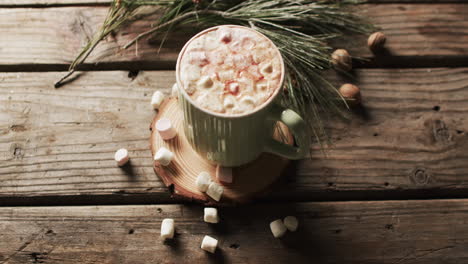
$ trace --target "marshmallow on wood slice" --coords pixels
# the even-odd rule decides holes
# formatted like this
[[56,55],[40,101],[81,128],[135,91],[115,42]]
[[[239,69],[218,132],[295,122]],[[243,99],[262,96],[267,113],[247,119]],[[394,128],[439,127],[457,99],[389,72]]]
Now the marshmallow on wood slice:
[[165,98],[165,96],[162,92],[158,91],[157,91],[153,93],[151,101],[151,104],[154,109],[158,109]]
[[208,223],[218,223],[219,221],[217,209],[212,207],[208,207],[204,208],[204,221]]
[[161,137],[165,140],[169,140],[175,137],[177,133],[177,132],[173,126],[172,127],[171,121],[167,118],[162,118],[157,121],[155,126]]
[[216,169],[216,176],[218,180],[219,181],[223,183],[232,183],[233,181],[232,168],[230,167],[226,167],[220,166],[218,165]]
[[166,148],[165,147],[161,147],[156,153],[154,157],[154,160],[159,162],[161,165],[166,166],[170,164],[174,156],[174,154]]
[[171,90],[171,97],[178,98],[179,90],[177,83],[174,83]]
[[161,238],[165,240],[166,239],[172,239],[174,236],[174,220],[172,219],[163,219],[161,226]]
[[218,184],[215,182],[211,182],[206,192],[210,197],[216,201],[219,201],[221,198],[223,191],[223,187]]
[[116,161],[118,165],[118,166],[122,166],[126,164],[129,160],[129,156],[128,151],[124,148],[120,149],[115,152],[114,158]]
[[204,237],[201,245],[201,249],[202,249],[211,253],[214,253],[217,247],[218,241],[218,240],[209,236],[205,235],[205,237]]
[[206,192],[207,191],[209,186],[212,181],[211,182],[211,177],[209,173],[203,171],[197,176],[196,183],[197,189],[202,192]]
[[288,216],[283,219],[284,224],[289,231],[294,232],[297,230],[298,226],[298,219],[296,217],[292,216]]
[[282,220],[280,219],[278,219],[270,223],[270,228],[272,233],[275,238],[279,238],[283,236],[286,233],[287,229]]

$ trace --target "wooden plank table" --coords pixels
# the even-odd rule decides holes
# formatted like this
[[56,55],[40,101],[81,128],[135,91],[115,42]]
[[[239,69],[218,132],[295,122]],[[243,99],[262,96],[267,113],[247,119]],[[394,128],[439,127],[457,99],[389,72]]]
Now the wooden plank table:
[[[346,81],[356,83],[362,90],[363,106],[350,121],[332,120],[326,124],[335,145],[328,148],[326,158],[313,143],[311,158],[293,163],[271,192],[253,204],[221,209],[222,222],[214,227],[202,221],[203,207],[172,198],[170,192],[153,172],[148,128],[154,113],[149,104],[150,97],[156,88],[168,93],[173,82],[175,58],[181,46],[190,36],[177,33],[158,55],[155,51],[158,43],[141,41],[138,51],[115,52],[138,32],[149,27],[151,19],[136,23],[100,45],[82,68],[79,78],[56,90],[53,85],[64,73],[80,47],[97,29],[103,19],[110,0],[7,0],[0,3],[0,263],[306,263],[467,263],[468,214],[468,4],[463,1],[442,1],[406,0],[370,1],[357,8],[388,35],[388,54],[375,58],[366,48],[364,38],[357,38],[354,49],[339,41],[334,46],[349,48],[352,55],[370,59],[360,63],[349,80],[328,71],[325,75],[338,85]],[[299,232],[289,234],[282,240],[273,239],[268,226],[269,222],[284,215],[296,215],[300,222]],[[177,223],[176,239],[168,244],[159,241],[159,225],[164,217],[173,217]],[[127,147],[132,158],[132,170],[123,170],[115,166],[112,153],[119,147]],[[221,246],[215,255],[210,255],[198,248],[205,233],[218,238]]]

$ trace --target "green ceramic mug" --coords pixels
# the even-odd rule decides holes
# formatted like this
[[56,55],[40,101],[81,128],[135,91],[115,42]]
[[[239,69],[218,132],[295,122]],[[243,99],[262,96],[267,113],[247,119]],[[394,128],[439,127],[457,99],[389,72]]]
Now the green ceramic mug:
[[[255,160],[261,153],[266,152],[275,154],[290,159],[300,159],[306,157],[310,143],[304,120],[292,110],[283,108],[276,102],[282,90],[281,84],[266,102],[252,111],[241,115],[228,115],[209,111],[196,105],[192,99],[183,88],[179,89],[179,100],[184,116],[184,130],[186,137],[194,149],[202,156],[214,164],[231,167],[242,165]],[[294,135],[297,146],[288,145],[275,140],[273,134],[275,125],[278,121],[284,123]],[[177,61],[176,72],[177,83],[179,87],[183,87],[180,78],[181,59],[187,47],[193,39],[212,30],[216,30],[219,27],[212,27],[199,33],[186,43],[180,53]],[[280,83],[283,84],[284,78],[284,63],[281,58],[282,75]],[[249,30],[253,29],[239,26],[229,25],[229,27],[239,27]],[[281,56],[279,51],[276,47],[276,52]]]

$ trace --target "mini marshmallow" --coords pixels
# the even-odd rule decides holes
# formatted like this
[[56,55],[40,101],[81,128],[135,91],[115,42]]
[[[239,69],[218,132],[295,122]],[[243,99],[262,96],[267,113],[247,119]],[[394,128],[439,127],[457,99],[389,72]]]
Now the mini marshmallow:
[[219,39],[221,42],[228,43],[232,40],[232,36],[230,30],[226,28],[220,28],[219,27],[218,32]]
[[259,91],[267,91],[268,87],[269,87],[269,83],[267,82],[258,82],[256,85],[256,90]]
[[232,82],[234,83],[230,83],[229,86],[229,91],[234,94],[236,94],[239,90],[239,84],[236,82]]
[[161,147],[157,152],[154,157],[154,160],[159,162],[161,165],[165,166],[169,165],[172,160],[174,157],[174,153],[173,153],[166,148],[165,147]]
[[118,166],[122,166],[126,164],[129,160],[129,156],[128,151],[124,148],[120,149],[115,152],[114,158],[116,161],[118,165]]
[[161,235],[160,235],[162,239],[172,239],[174,235],[174,220],[172,219],[163,219],[161,226]]
[[264,67],[261,68],[261,72],[263,75],[267,75],[272,73],[273,71],[273,67],[271,63],[268,63],[262,66]]
[[209,63],[208,59],[205,52],[203,51],[190,51],[192,52],[188,52],[189,60],[190,63],[195,65],[202,66],[203,66]]
[[288,216],[283,219],[284,224],[289,231],[294,232],[297,230],[298,226],[298,219],[296,217],[292,216]]
[[229,97],[226,97],[223,102],[224,107],[226,108],[230,108],[234,107],[235,103],[233,98]]
[[234,79],[235,77],[235,72],[232,70],[222,70],[218,72],[218,76],[220,81],[223,82]]
[[172,85],[171,96],[172,97],[177,98],[179,93],[179,89],[177,83],[174,83],[173,87]]
[[270,223],[270,228],[272,233],[275,238],[279,238],[283,236],[286,233],[287,229],[282,220],[280,219],[278,219]]
[[205,235],[205,237],[204,237],[201,245],[201,249],[202,249],[209,252],[214,253],[217,247],[218,241],[216,239],[209,236]]
[[223,187],[218,184],[215,182],[211,182],[206,192],[207,194],[208,195],[216,201],[219,201],[221,198],[223,191]]
[[208,88],[212,87],[214,83],[213,83],[212,79],[208,76],[202,76],[198,82],[197,85],[203,88]]
[[162,92],[158,91],[157,91],[153,93],[151,101],[151,104],[154,109],[158,109],[165,98],[165,96]]
[[218,223],[219,221],[217,209],[212,207],[208,207],[204,208],[204,221],[208,223]]
[[216,169],[216,176],[218,180],[219,181],[225,183],[231,183],[233,182],[232,169],[231,167],[226,167],[220,166],[218,165]]
[[171,121],[167,118],[162,118],[157,121],[155,126],[161,137],[165,140],[169,140],[175,137],[177,133],[177,132],[173,126],[172,127]]
[[209,173],[205,172],[201,172],[197,177],[196,182],[197,189],[202,192],[206,192],[211,182],[211,177]]

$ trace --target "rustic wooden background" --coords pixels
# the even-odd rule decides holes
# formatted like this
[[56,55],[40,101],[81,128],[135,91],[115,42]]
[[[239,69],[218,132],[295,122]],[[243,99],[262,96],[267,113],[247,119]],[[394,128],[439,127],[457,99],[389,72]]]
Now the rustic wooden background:
[[[468,263],[468,250],[468,173],[468,3],[462,0],[427,1],[423,0],[375,0],[364,4],[356,10],[379,26],[388,37],[386,53],[376,58],[367,50],[365,38],[358,38],[354,47],[338,42],[334,46],[349,48],[352,55],[369,59],[358,63],[352,79],[344,79],[333,72],[326,73],[337,85],[349,80],[361,87],[364,104],[349,122],[333,121],[327,124],[335,144],[327,150],[327,158],[321,154],[317,145],[311,145],[313,158],[294,163],[270,193],[252,205],[221,209],[222,224],[211,226],[202,221],[202,206],[171,198],[170,193],[153,172],[148,127],[154,114],[148,102],[155,88],[168,92],[174,81],[173,69],[178,51],[188,37],[180,33],[157,55],[155,41],[140,41],[138,54],[133,50],[117,52],[136,32],[149,27],[150,21],[142,21],[122,31],[99,46],[73,81],[56,90],[53,85],[64,73],[79,49],[99,26],[106,13],[109,0],[1,0],[0,5],[0,263],[287,263]],[[296,215],[300,222],[299,232],[289,234],[282,240],[272,238],[268,225],[270,221],[285,215]],[[176,239],[169,244],[158,241],[160,222],[164,217],[174,217],[177,224]],[[130,150],[132,170],[123,170],[115,166],[112,153],[122,146]],[[198,248],[205,233],[218,238],[221,246],[215,255],[207,254]]]

